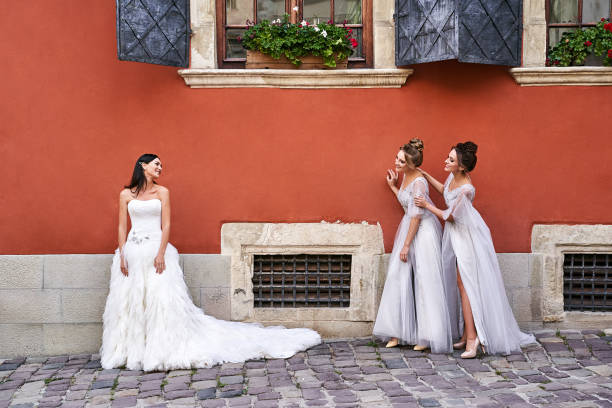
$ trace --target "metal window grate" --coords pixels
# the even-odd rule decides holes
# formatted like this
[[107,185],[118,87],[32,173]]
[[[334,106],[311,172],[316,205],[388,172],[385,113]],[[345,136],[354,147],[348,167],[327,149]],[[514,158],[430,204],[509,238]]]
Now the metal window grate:
[[262,308],[269,307],[294,308],[309,307],[324,307],[333,308],[350,306],[351,262],[351,255],[319,255],[300,254],[296,255],[254,255],[254,271],[252,280],[254,297],[254,307]]
[[612,287],[612,254],[565,254],[564,259],[564,310],[569,311],[612,311],[612,293],[609,292]]

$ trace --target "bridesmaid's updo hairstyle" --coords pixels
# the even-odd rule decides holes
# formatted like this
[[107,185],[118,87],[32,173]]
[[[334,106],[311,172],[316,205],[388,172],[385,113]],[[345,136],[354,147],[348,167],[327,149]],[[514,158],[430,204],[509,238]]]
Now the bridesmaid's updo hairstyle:
[[404,145],[400,148],[404,153],[411,161],[415,167],[421,166],[423,159],[423,151],[424,145],[422,140],[418,138],[414,138],[409,141],[409,143]]
[[477,160],[476,154],[477,150],[477,145],[470,141],[463,143],[459,143],[453,147],[455,150],[459,164],[468,172],[472,171],[475,167]]
[[135,164],[132,177],[129,185],[124,186],[137,195],[138,196],[139,192],[146,186],[147,182],[146,178],[142,164],[147,164],[159,157],[154,154],[144,154],[139,157]]

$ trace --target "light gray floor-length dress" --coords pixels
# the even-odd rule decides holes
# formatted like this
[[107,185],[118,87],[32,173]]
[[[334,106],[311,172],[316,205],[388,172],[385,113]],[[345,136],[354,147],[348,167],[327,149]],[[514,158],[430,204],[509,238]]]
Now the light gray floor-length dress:
[[[389,262],[387,276],[374,328],[373,334],[383,338],[397,337],[402,344],[417,344],[431,347],[432,352],[445,353],[452,351],[452,344],[449,313],[443,283],[443,270],[441,262],[441,243],[442,231],[440,223],[433,214],[414,205],[414,197],[420,195],[429,200],[427,181],[422,177],[418,177],[398,193],[398,199],[405,212],[397,231],[391,256]],[[421,219],[419,227],[410,247],[408,262],[402,262],[399,256],[407,235],[412,217],[417,217]]]
[[534,336],[520,331],[507,298],[496,254],[489,229],[480,215],[472,204],[475,194],[475,187],[470,184],[465,184],[452,190],[448,189],[453,177],[452,173],[446,180],[444,188],[444,198],[448,208],[444,213],[444,220],[452,215],[453,221],[445,224],[442,247],[445,283],[452,325],[453,337],[459,337],[462,327],[460,301],[457,286],[457,267],[470,302],[478,337],[488,353],[496,353],[509,354],[514,351],[520,351],[520,346],[535,342]]

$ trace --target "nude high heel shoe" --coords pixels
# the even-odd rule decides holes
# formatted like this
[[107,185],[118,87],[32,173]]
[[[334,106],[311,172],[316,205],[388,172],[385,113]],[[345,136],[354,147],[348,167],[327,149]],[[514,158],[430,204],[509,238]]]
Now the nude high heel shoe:
[[466,344],[466,340],[461,340],[458,342],[453,344],[453,349],[461,349],[465,348]]
[[418,344],[413,347],[414,352],[415,351],[423,351],[429,348],[428,346],[420,345],[419,346]]
[[[481,345],[479,338],[477,337],[474,342],[474,343],[473,347],[468,347],[469,343],[469,341],[466,345],[466,350],[465,352],[461,354],[461,358],[464,359],[468,359],[475,358],[477,354],[478,348],[482,346]],[[483,353],[484,351],[484,346],[483,348]]]
[[385,347],[388,348],[396,347],[397,346],[399,342],[397,338],[392,338],[386,345]]

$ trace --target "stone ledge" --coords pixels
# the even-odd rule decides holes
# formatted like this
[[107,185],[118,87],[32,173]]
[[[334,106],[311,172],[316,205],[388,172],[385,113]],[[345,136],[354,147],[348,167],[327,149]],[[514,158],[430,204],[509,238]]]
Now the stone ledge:
[[413,73],[413,69],[357,69],[335,70],[310,70],[242,69],[185,69],[177,71],[187,85],[193,88],[231,88],[254,87],[289,88],[322,89],[331,88],[399,88],[406,83],[408,77]]
[[516,82],[522,86],[608,86],[612,85],[612,67],[597,67],[593,66],[587,67],[579,66],[581,67],[531,67],[511,68],[510,72]]

